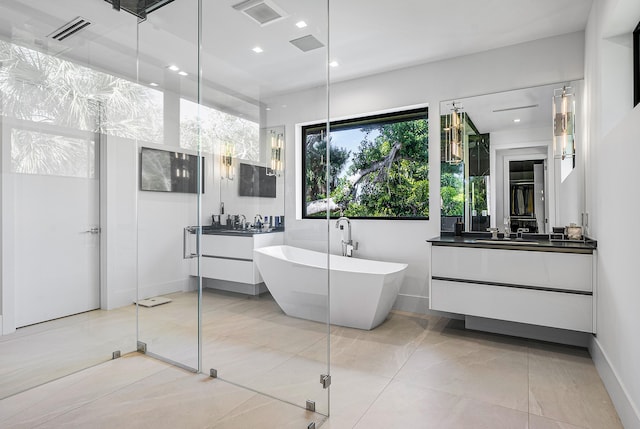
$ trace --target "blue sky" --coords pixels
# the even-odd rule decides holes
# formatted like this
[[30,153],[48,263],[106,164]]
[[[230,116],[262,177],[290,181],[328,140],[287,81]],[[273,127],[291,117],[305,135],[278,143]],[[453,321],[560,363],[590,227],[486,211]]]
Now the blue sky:
[[[331,144],[338,147],[345,148],[350,152],[350,157],[342,170],[338,176],[343,177],[353,162],[353,154],[357,152],[359,146],[364,137],[365,133],[361,131],[361,128],[353,128],[355,129],[335,130],[331,130]],[[378,129],[370,132],[368,139],[371,141],[379,135]]]

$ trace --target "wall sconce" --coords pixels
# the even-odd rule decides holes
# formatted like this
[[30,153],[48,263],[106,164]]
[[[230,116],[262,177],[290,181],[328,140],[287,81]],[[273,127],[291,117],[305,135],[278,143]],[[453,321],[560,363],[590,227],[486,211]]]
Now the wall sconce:
[[221,154],[221,173],[222,171],[221,178],[223,179],[234,180],[233,155],[232,157],[233,152],[233,148],[232,144],[226,144],[225,147],[224,153]]
[[268,135],[271,151],[270,163],[266,173],[269,176],[280,176],[283,170],[284,140],[284,132],[282,131],[272,129],[268,131]]
[[444,131],[444,161],[450,164],[458,164],[464,160],[463,139],[465,126],[463,114],[460,106],[456,106],[455,101],[452,104],[451,114],[445,116]]
[[553,103],[554,135],[553,139],[554,145],[554,156],[563,160],[567,157],[575,158],[575,95],[572,88],[564,86],[563,88],[554,90]]

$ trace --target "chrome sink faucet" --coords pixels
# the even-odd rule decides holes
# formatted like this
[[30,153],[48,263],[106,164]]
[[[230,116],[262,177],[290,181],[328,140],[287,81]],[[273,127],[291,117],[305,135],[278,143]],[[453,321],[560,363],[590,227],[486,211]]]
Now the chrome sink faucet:
[[344,235],[341,239],[342,251],[342,256],[353,257],[353,251],[358,249],[358,244],[356,241],[354,245],[351,235],[351,224],[349,218],[342,216],[338,218],[338,219],[334,227],[344,230],[344,225],[341,225],[341,223],[347,223],[347,240],[344,239]]
[[261,215],[257,214],[254,218],[254,228],[257,229],[261,229],[262,227],[262,223],[263,219]]

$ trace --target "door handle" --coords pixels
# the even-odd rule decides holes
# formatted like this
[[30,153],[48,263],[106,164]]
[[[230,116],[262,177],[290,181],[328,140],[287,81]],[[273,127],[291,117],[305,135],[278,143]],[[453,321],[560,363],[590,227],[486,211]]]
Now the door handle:
[[197,227],[185,227],[183,230],[183,259],[191,259],[197,257],[197,253],[192,253],[189,245],[188,244],[190,235],[193,233],[196,233],[196,249],[198,252],[199,244],[199,234],[197,234]]
[[101,228],[99,227],[93,227],[88,230],[84,231],[84,233],[97,234],[99,234],[101,232]]

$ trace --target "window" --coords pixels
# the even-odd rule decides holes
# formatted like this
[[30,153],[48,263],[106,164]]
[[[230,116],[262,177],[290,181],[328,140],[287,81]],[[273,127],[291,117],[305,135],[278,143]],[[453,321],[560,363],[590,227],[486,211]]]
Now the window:
[[[159,91],[31,49],[0,40],[0,109],[1,115],[40,124],[49,124],[73,130],[87,131],[156,143],[163,143],[163,94]],[[41,136],[33,135],[29,138],[43,141]],[[18,136],[24,142],[25,136]],[[57,138],[58,148],[62,146]],[[76,143],[70,143],[70,149]]]
[[96,160],[95,142],[91,140],[33,131],[24,129],[14,128],[11,132],[11,172],[23,174],[46,175],[96,179]]
[[[404,111],[332,122],[330,126],[329,149],[329,159],[327,160],[326,123],[309,125],[302,128],[304,181],[303,186],[303,218],[325,218],[329,209],[332,218],[342,214],[352,218],[381,219],[429,219],[428,107]],[[329,183],[327,183],[327,163],[329,167]]]
[[198,141],[201,142],[201,150],[207,152],[214,152],[214,147],[218,147],[221,153],[225,147],[230,151],[230,155],[235,158],[256,162],[260,160],[259,129],[259,124],[255,122],[202,105],[193,102],[182,98],[180,104],[180,145],[184,148],[198,150]]

